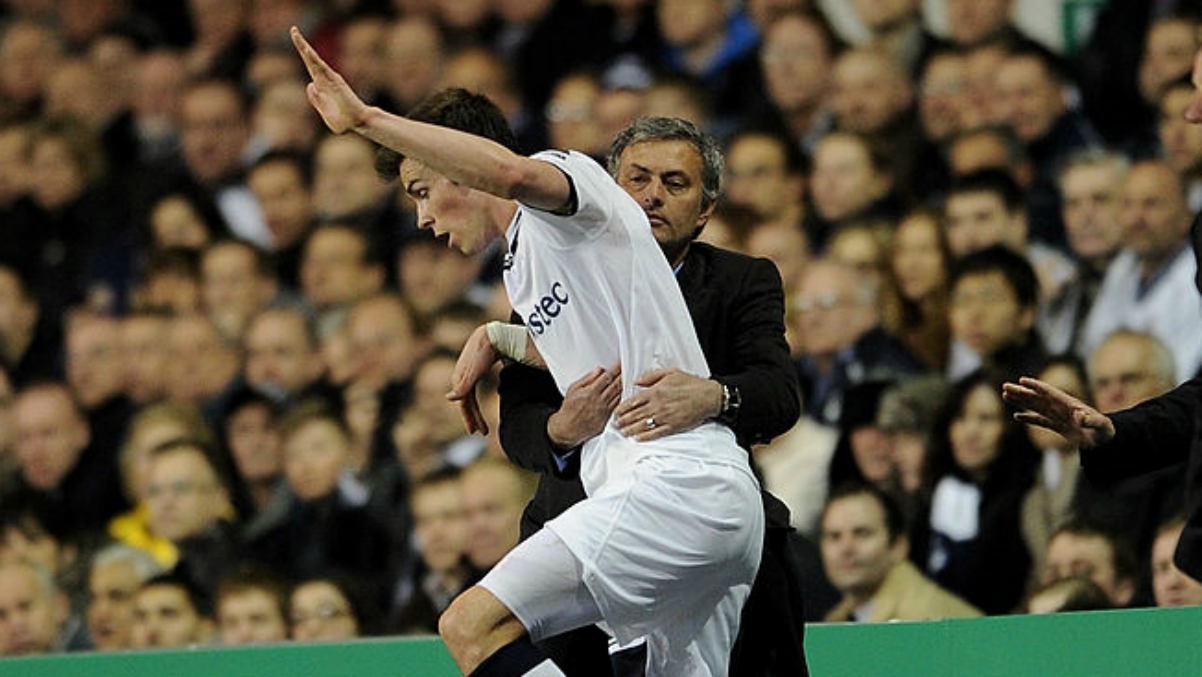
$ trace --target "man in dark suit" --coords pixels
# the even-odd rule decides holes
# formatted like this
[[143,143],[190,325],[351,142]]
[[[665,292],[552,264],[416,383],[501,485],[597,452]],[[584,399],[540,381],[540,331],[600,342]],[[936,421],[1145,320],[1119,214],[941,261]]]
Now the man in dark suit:
[[[523,538],[585,496],[573,466],[578,446],[602,430],[612,414],[624,434],[646,441],[714,418],[730,426],[745,449],[788,430],[800,415],[799,391],[783,331],[784,296],[780,276],[772,263],[695,242],[716,205],[723,162],[718,147],[699,147],[682,140],[672,146],[674,151],[620,164],[624,152],[637,147],[638,139],[612,148],[609,170],[646,211],[658,244],[672,263],[713,377],[709,380],[670,369],[640,375],[637,382],[644,389],[616,407],[606,403],[605,391],[620,375],[618,367],[583,378],[561,397],[548,373],[512,363],[501,372],[501,440],[506,453],[520,466],[540,472],[540,486],[523,517]],[[801,629],[800,593],[788,555],[788,509],[767,492],[763,493],[768,527],[761,569],[743,613],[741,636],[733,651],[730,674],[805,674]],[[571,676],[613,675],[604,659],[604,637],[593,627],[554,639],[546,645],[557,664]],[[615,669],[621,674],[642,674],[638,649],[615,655]]]
[[[1046,427],[1060,433],[1081,450],[1082,469],[1088,478],[1100,484],[1110,484],[1183,462],[1187,465],[1185,491],[1186,524],[1175,552],[1174,560],[1179,569],[1202,582],[1202,377],[1196,375],[1177,388],[1132,408],[1107,416],[1048,384],[1030,377],[1003,386],[1003,395],[1007,401],[1019,408],[1018,420]],[[1202,124],[1202,49],[1195,56],[1192,80],[1195,86],[1194,97],[1184,114],[1191,123]],[[1191,237],[1197,268],[1195,283],[1202,294],[1202,219],[1202,215],[1192,224]],[[1197,298],[1182,303],[1199,303]]]

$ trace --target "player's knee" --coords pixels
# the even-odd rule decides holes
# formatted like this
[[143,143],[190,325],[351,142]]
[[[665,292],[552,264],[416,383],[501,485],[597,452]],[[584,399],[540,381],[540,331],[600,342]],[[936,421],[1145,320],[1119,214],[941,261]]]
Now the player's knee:
[[471,611],[470,595],[462,595],[453,601],[440,617],[438,627],[440,635],[450,652],[458,659],[470,658],[469,654],[479,651],[485,629],[479,625],[479,616]]

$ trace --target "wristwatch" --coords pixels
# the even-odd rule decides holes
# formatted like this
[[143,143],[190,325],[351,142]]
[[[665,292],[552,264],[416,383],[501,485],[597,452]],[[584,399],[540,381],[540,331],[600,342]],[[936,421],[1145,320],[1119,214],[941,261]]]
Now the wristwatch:
[[715,420],[720,423],[727,425],[732,425],[737,417],[741,404],[741,394],[737,386],[719,382],[723,389],[721,410]]

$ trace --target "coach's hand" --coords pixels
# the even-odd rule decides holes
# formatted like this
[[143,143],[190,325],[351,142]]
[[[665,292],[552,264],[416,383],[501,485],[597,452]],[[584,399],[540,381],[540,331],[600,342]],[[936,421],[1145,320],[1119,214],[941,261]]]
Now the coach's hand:
[[620,400],[622,389],[620,365],[608,370],[595,368],[570,386],[559,409],[547,420],[547,436],[558,449],[570,450],[602,432]]
[[639,441],[649,441],[676,432],[692,428],[717,415],[721,411],[722,387],[717,381],[696,376],[671,368],[650,371],[639,377],[634,384],[643,388],[620,404],[616,411],[616,424],[622,433]]

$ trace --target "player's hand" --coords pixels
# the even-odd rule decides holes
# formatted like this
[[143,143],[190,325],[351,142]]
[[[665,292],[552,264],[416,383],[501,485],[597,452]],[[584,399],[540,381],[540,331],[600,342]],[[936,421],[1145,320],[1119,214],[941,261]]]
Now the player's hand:
[[500,356],[488,338],[486,327],[482,325],[474,330],[461,351],[452,375],[451,389],[447,394],[447,399],[458,403],[467,433],[472,434],[478,432],[485,436],[489,430],[488,425],[480,410],[476,395],[476,386],[480,379],[489,371]]
[[1020,422],[1044,427],[1059,433],[1078,449],[1088,449],[1111,440],[1115,434],[1115,428],[1110,418],[1076,398],[1049,384],[1034,378],[1024,377],[1017,383],[1004,383],[1002,392],[1003,400],[1019,409],[1014,418]]
[[309,73],[311,80],[306,89],[307,95],[311,104],[318,112],[328,127],[335,133],[342,133],[355,127],[364,116],[367,106],[353,91],[344,78],[326,63],[306,40],[294,25],[291,29],[291,38]]
[[601,433],[621,398],[622,386],[620,365],[608,370],[598,367],[579,379],[570,386],[558,411],[549,418],[547,424],[547,433],[552,442],[561,449],[570,449]]
[[721,406],[721,384],[711,379],[702,378],[673,368],[650,371],[640,376],[634,384],[644,388],[620,404],[616,411],[616,424],[622,434],[640,441],[653,440],[675,432],[690,429],[715,416]]

